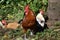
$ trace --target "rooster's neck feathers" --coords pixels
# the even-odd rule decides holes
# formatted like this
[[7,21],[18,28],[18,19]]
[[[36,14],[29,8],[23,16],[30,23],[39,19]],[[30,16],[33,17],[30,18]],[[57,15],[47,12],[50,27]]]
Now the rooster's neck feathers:
[[37,22],[43,27],[44,27],[45,20],[42,14],[40,13],[38,13],[38,15],[36,17]]

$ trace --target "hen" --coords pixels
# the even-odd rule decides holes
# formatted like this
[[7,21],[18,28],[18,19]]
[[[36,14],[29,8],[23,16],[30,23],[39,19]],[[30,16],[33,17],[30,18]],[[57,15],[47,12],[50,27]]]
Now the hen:
[[7,24],[5,28],[10,29],[17,29],[19,26],[20,25],[16,22],[11,22],[13,23],[8,23],[8,26]]
[[17,22],[7,23],[5,19],[3,19],[0,23],[1,27],[3,28],[10,29],[14,29],[19,28],[17,27],[21,24]]
[[8,25],[7,24],[7,22],[3,17],[2,21],[1,21],[4,26]]

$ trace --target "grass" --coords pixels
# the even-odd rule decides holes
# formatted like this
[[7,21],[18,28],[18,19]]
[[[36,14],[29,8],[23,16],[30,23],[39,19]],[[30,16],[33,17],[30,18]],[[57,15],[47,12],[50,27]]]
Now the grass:
[[[53,30],[49,29],[46,29],[42,32],[40,32],[35,35],[31,36],[29,35],[29,31],[27,32],[27,36],[29,40],[60,40],[60,32],[59,31],[55,31],[52,29]],[[6,29],[2,29],[4,32],[0,32],[0,36],[1,34],[0,39],[1,40],[14,40],[12,39],[17,40],[23,40],[22,34],[23,36],[22,29],[20,28],[15,29],[17,30]],[[4,31],[4,30],[5,30],[6,31]],[[8,31],[7,32],[7,30],[8,30]]]
[[55,22],[54,26],[60,26],[60,21],[56,21],[58,22]]

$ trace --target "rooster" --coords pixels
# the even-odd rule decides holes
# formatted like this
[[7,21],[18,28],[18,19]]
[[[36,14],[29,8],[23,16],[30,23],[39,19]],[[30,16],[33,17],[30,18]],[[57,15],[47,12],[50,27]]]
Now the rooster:
[[44,27],[45,20],[43,16],[44,12],[43,10],[39,10],[41,11],[37,14],[36,19],[39,24],[43,27]]
[[44,22],[48,19],[45,19],[43,15],[44,15],[44,11],[41,9],[37,15],[36,18],[36,30],[34,32],[35,35],[38,31],[39,32],[44,31],[44,29],[48,28],[46,22]]
[[40,32],[44,30],[45,22],[45,20],[43,16],[44,15],[44,11],[42,10],[40,10],[36,17],[36,22],[35,20],[36,25],[35,26],[37,27],[34,27],[33,32],[33,34],[37,34],[35,33]]
[[30,8],[29,5],[26,5],[24,11],[25,16],[24,17],[22,23],[23,31],[25,34],[24,33],[25,37],[24,35],[24,40],[26,40],[26,33],[28,29],[33,30],[35,26],[36,22],[35,24],[36,20],[36,17],[34,13]]

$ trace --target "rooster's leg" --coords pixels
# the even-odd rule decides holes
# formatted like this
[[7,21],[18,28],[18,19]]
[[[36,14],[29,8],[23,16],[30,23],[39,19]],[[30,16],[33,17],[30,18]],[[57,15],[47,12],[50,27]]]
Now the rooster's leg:
[[27,33],[27,29],[22,30],[24,31],[24,40],[29,40],[27,38],[26,31]]
[[32,30],[30,33],[31,37],[33,34]]
[[33,32],[34,31],[30,30],[30,35],[33,36]]
[[28,40],[25,32],[24,36],[24,40]]

